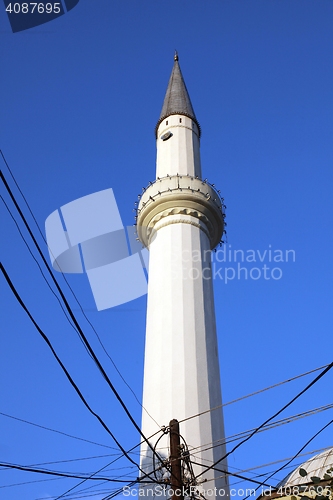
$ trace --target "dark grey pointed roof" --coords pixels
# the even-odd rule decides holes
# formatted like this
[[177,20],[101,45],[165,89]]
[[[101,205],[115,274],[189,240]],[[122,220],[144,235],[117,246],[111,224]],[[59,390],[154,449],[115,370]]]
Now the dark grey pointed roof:
[[170,115],[180,114],[181,115],[187,116],[193,120],[197,125],[199,130],[199,134],[201,133],[200,126],[196,118],[190,98],[179,66],[178,56],[177,51],[174,57],[174,64],[168,85],[160,117],[155,129],[156,136],[157,134],[157,130],[161,122]]

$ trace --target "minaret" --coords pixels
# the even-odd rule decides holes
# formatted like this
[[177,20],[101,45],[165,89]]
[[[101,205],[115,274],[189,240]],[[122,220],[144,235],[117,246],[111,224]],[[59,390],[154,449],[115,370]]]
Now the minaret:
[[[213,186],[202,180],[200,157],[200,137],[201,133],[181,71],[176,52],[172,71],[159,120],[156,127],[157,155],[156,180],[142,193],[137,212],[137,228],[139,239],[149,250],[149,275],[143,398],[142,431],[146,437],[150,437],[173,419],[180,421],[180,433],[189,449],[191,461],[202,465],[192,465],[195,476],[225,455],[223,420],[212,279],[211,270],[211,252],[220,242],[224,229],[223,203]],[[200,476],[192,491],[217,491],[216,495],[210,494],[210,498],[223,496],[222,490],[228,491],[228,479],[222,473],[211,470]],[[169,436],[157,434],[149,440],[161,457],[168,458]],[[153,459],[151,450],[145,442],[141,449],[141,467],[148,473],[158,465]],[[226,462],[220,462],[217,468],[226,470]]]

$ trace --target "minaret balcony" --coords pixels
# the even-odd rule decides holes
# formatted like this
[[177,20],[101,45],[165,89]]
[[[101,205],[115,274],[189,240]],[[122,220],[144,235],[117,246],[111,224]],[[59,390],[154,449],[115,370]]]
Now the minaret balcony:
[[[151,241],[155,231],[160,227],[162,219],[165,219],[165,224],[172,223],[192,223],[203,229],[209,237],[211,249],[214,249],[220,242],[224,232],[225,206],[219,192],[208,182],[192,176],[187,176],[175,175],[159,178],[148,186],[141,195],[137,210],[137,229],[138,237],[145,247],[149,247]],[[174,217],[167,219],[170,216],[176,215],[182,216],[177,219]]]

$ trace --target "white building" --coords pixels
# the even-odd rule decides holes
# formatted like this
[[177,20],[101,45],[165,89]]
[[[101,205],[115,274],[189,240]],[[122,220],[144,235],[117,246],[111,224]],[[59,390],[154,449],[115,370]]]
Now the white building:
[[[141,449],[141,466],[148,474],[158,466],[158,460],[153,458],[153,449],[166,460],[169,456],[169,435],[158,432],[162,426],[168,426],[170,420],[177,419],[180,423],[180,433],[188,449],[193,468],[192,476],[187,470],[185,478],[193,488],[214,498],[227,494],[228,484],[227,476],[223,472],[227,466],[226,461],[221,461],[216,466],[220,471],[205,469],[219,461],[225,454],[223,419],[212,278],[211,273],[211,252],[220,242],[224,229],[223,203],[217,191],[208,183],[202,180],[200,157],[200,127],[195,115],[181,72],[177,53],[156,131],[157,156],[156,179],[142,194],[138,208],[137,226],[139,239],[150,251],[143,401],[142,430],[152,446],[143,443]],[[155,473],[160,480],[169,474],[163,469]]]

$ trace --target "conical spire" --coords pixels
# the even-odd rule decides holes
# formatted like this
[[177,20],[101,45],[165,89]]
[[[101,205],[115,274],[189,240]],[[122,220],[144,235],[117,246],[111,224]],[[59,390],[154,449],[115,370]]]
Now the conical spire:
[[196,118],[190,98],[181,72],[178,60],[178,54],[176,50],[174,58],[174,64],[168,85],[160,117],[155,130],[157,136],[157,129],[162,121],[169,116],[177,114],[187,116],[193,120],[197,125],[200,133],[200,126]]

